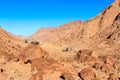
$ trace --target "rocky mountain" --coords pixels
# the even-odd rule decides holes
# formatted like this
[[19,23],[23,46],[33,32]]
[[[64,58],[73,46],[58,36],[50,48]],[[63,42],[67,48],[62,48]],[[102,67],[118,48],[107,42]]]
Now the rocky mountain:
[[[111,40],[112,35],[114,34],[112,33],[116,33],[116,35],[119,34],[119,30],[117,26],[119,26],[119,22],[120,8],[119,0],[114,0],[116,1],[107,8],[101,12],[98,16],[87,21],[82,24],[80,28],[76,29],[76,31],[68,35],[62,39],[63,44],[66,43],[71,44],[69,43],[73,43],[70,45],[74,47],[77,46],[75,47],[85,48],[94,47],[94,48],[99,45],[101,44],[109,38],[109,42],[110,40],[113,42],[115,41]],[[118,41],[119,41],[119,36],[120,35],[116,36],[117,40]],[[120,42],[116,42],[118,43]],[[61,41],[60,42],[61,44]],[[72,45],[73,44],[75,45]]]
[[[11,34],[4,30],[5,29],[0,28],[0,80],[53,80],[120,80],[120,0],[115,0],[115,2],[109,6],[109,7],[104,10],[96,17],[89,20],[85,22],[79,21],[71,22],[67,24],[61,26],[57,28],[43,28],[39,30],[28,38],[29,39],[33,39],[44,43],[42,44],[33,44],[26,41],[26,42],[21,38],[16,37],[16,36]],[[58,45],[53,45],[56,44]]]
[[78,27],[79,27],[80,24],[82,24],[82,21],[77,21],[73,22],[70,22],[61,26],[60,26],[56,28],[42,28],[37,31],[37,32],[30,36],[30,39],[39,40],[37,41],[43,42],[54,43],[60,40],[66,35],[71,33]]
[[[72,80],[119,80],[120,78],[120,72],[119,70],[120,64],[119,65],[120,56],[120,14],[120,0],[115,0],[109,7],[105,9],[97,16],[85,22],[82,22],[75,27],[75,29],[69,32],[64,35],[64,29],[62,26],[63,30],[60,30],[60,26],[57,31],[62,31],[59,33],[60,39],[53,39],[57,37],[50,35],[53,35],[54,31],[56,28],[54,29],[48,29],[51,31],[53,31],[53,34],[52,32],[48,34],[47,34],[41,38],[42,40],[42,38],[50,36],[50,37],[43,41],[50,43],[49,40],[51,40],[58,45],[62,46],[67,45],[65,49],[61,50],[62,52],[59,52],[59,49],[49,45],[43,45],[43,48],[49,52],[49,57],[54,54],[55,57],[52,57],[52,59],[54,59],[59,62],[62,63],[63,67],[59,67],[59,69],[61,68],[65,70],[63,71],[69,71],[69,73],[65,74],[59,70],[61,72],[56,71],[52,73],[50,77],[49,75],[49,79],[62,80],[67,80],[65,79]],[[37,78],[45,80],[48,76],[47,73],[45,72],[46,77],[45,77],[40,73],[38,71],[38,73],[33,76],[30,80],[33,80]],[[42,65],[40,64],[33,61],[32,65],[37,64]],[[38,70],[39,71],[39,69],[43,69],[36,66],[35,66]],[[39,34],[43,31],[41,30],[41,31],[36,32]],[[51,77],[54,73],[54,77],[52,79]],[[71,48],[74,50],[72,54],[71,49]],[[69,30],[69,25],[67,30]],[[44,31],[46,32],[47,30],[42,30]],[[52,51],[51,53],[52,49],[54,49],[53,52]],[[67,57],[62,57],[63,55]],[[70,46],[70,50],[69,52],[69,48]],[[49,61],[46,62],[50,63]],[[57,35],[57,33],[55,30],[56,33]],[[70,54],[71,54],[71,55],[67,55]],[[37,60],[40,61],[42,60]],[[58,77],[59,75],[59,79]]]
[[[95,49],[96,45],[100,45],[98,44],[96,44],[97,43],[101,43],[99,42],[103,40],[102,38],[101,40],[99,34],[104,36],[104,40],[108,36],[112,33],[111,31],[112,29],[109,30],[111,33],[108,32],[108,35],[106,35],[106,29],[109,29],[107,28],[111,26],[118,20],[116,20],[120,13],[120,11],[119,0],[114,0],[116,1],[107,8],[102,11],[99,15],[94,18],[91,19],[85,22],[79,21],[71,22],[67,24],[61,26],[57,28],[43,28],[37,31],[37,32],[30,36],[30,39],[34,39],[40,41],[40,42],[55,43],[55,44],[64,46],[64,44],[75,48],[78,50],[79,50],[78,47],[81,48],[85,48],[94,47]],[[98,39],[94,38],[96,37],[99,37]],[[94,45],[94,41],[96,41],[96,43],[95,43]]]

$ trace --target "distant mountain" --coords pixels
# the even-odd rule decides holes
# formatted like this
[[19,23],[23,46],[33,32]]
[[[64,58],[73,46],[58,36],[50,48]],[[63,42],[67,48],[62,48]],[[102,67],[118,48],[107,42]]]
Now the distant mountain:
[[107,39],[111,34],[111,38],[112,38],[112,36],[116,36],[115,37],[114,39],[116,39],[116,43],[120,43],[118,42],[119,40],[119,35],[117,36],[114,35],[120,34],[119,33],[119,28],[115,26],[115,25],[119,26],[119,22],[120,8],[120,2],[119,0],[115,0],[115,2],[109,6],[109,7],[105,9],[97,16],[85,22],[80,21],[70,22],[66,24],[56,28],[42,28],[32,35],[29,37],[32,39],[34,39],[42,42],[55,43],[58,45],[67,45],[76,48],[88,48],[93,47],[91,48],[100,47],[104,47],[108,45],[109,44],[103,44],[103,42],[106,43],[111,40],[113,42],[115,42],[115,40],[112,39],[107,40],[109,39]]
[[40,29],[35,33],[29,37],[29,38],[37,40],[43,42],[54,43],[61,40],[64,36],[65,38],[65,35],[67,35],[71,33],[84,22],[80,21],[76,21],[74,22],[70,22],[61,26],[60,26],[56,28],[42,28]]

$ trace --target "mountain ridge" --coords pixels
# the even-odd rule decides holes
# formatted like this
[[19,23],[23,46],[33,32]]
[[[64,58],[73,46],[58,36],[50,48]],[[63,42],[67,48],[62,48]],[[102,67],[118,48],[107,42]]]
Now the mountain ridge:
[[111,4],[108,8],[104,9],[99,15],[85,22],[80,21],[70,22],[67,24],[60,26],[56,28],[44,28],[40,29],[35,33],[29,37],[28,38],[28,39],[32,39],[36,41],[43,42],[42,44],[37,43],[36,45],[33,41],[33,43],[31,43],[25,39],[25,40],[15,36],[11,34],[4,30],[5,29],[0,28],[0,80],[22,80],[20,79],[29,80],[119,80],[120,78],[120,0],[115,0],[115,2]]
[[[67,24],[62,25],[56,28],[42,28],[37,31],[37,32],[30,36],[31,39],[33,39],[43,42],[52,42],[52,43],[57,41],[63,38],[64,36],[65,35],[69,33],[70,33],[75,30],[76,27],[79,27],[79,23],[80,24],[84,23],[81,21],[76,21],[74,22],[70,22]],[[62,33],[62,37],[61,35]],[[54,38],[55,37],[57,38]],[[52,39],[53,38],[55,39]]]

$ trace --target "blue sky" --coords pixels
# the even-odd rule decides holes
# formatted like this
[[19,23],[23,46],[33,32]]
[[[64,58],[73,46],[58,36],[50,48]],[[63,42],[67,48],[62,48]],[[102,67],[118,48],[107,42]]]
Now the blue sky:
[[64,24],[70,21],[81,20],[83,20],[84,21],[89,19],[90,18],[94,17],[99,13],[105,8],[111,4],[114,0],[0,0],[0,26],[2,26],[7,31],[17,35],[21,35],[28,36],[35,32],[36,31],[41,27],[56,27],[60,25]]

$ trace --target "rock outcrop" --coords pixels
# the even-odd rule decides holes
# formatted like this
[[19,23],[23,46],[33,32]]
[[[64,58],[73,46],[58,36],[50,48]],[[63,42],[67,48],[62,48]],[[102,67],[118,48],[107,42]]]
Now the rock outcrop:
[[33,59],[40,58],[48,58],[49,54],[44,50],[38,46],[36,45],[30,44],[23,50],[22,54],[21,58],[22,57],[23,62],[27,63],[32,61]]
[[[64,79],[70,78],[69,80],[73,80],[71,78],[71,76],[68,76],[70,75],[65,73],[65,74],[62,72],[65,72],[64,67],[63,69],[62,65],[51,59],[38,58],[33,60],[32,61],[31,63],[35,71],[36,69],[37,71],[37,73],[32,76],[29,80],[44,80],[48,79],[55,80],[61,80],[62,79],[61,76],[63,76],[66,78]],[[61,74],[63,73],[63,75]]]
[[84,69],[80,72],[80,74],[79,75],[82,80],[96,80],[96,74],[92,69],[88,68]]

